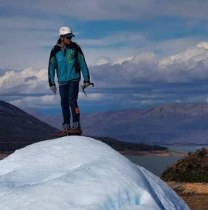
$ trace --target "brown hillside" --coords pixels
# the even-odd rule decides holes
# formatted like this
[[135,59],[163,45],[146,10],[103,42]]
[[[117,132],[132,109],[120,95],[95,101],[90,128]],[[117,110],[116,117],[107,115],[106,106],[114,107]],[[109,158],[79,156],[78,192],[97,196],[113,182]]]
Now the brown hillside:
[[203,148],[203,149],[197,151],[193,153],[188,153],[188,155],[184,158],[180,160],[175,164],[170,167],[165,171],[162,173],[161,178],[166,181],[186,182],[208,182],[208,149]]

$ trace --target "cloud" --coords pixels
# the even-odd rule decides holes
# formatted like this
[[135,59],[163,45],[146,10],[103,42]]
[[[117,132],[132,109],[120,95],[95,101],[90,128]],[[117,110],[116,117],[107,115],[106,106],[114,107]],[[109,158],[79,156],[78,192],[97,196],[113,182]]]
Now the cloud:
[[34,107],[32,108],[37,107],[43,106],[43,108],[49,106],[57,105],[57,101],[59,100],[58,95],[45,95],[41,96],[27,96],[20,99],[12,100],[11,103],[19,107],[22,107],[24,104],[24,107],[31,107],[29,108]]
[[63,25],[70,25],[76,35],[75,40],[82,48],[91,72],[91,77],[96,87],[87,89],[88,97],[81,93],[79,97],[80,103],[90,107],[94,106],[105,107],[121,107],[145,105],[150,105],[155,103],[193,101],[206,101],[208,69],[207,38],[207,17],[208,2],[193,0],[166,0],[142,0],[138,1],[132,0],[111,1],[107,0],[94,1],[90,0],[62,0],[58,1],[52,0],[36,1],[18,0],[14,1],[9,0],[0,2],[0,25],[1,29],[0,40],[1,49],[0,90],[1,99],[14,103],[22,107],[46,107],[50,105],[59,106],[60,101],[58,94],[54,96],[50,91],[48,85],[47,65],[50,51],[57,40],[59,27]]
[[[69,0],[64,0],[58,1],[52,0],[36,1],[18,0],[14,2],[10,0],[6,1],[1,1],[0,6],[1,17],[0,22],[1,31],[0,38],[0,46],[1,66],[5,68],[16,69],[21,69],[30,66],[37,68],[46,68],[48,63],[48,58],[50,50],[55,43],[58,37],[58,29],[62,24],[70,25],[74,30],[77,35],[78,41],[84,49],[88,63],[91,65],[95,65],[101,57],[108,57],[113,61],[117,60],[121,57],[133,56],[139,53],[154,49],[154,53],[165,55],[176,52],[187,46],[191,42],[202,39],[201,34],[205,34],[207,26],[206,22],[208,2],[192,0],[188,1],[184,0],[180,1],[144,0],[137,1],[133,0],[126,1],[124,0],[116,1],[102,0],[98,1],[86,0],[75,1]],[[171,45],[171,39],[176,43]],[[183,42],[178,40],[183,38]],[[159,41],[156,39],[164,39]]]
[[[111,63],[107,58],[103,60],[104,62],[98,65],[90,67],[91,76],[91,80],[95,83],[95,87],[86,90],[88,97],[85,96],[80,89],[79,101],[82,105],[95,106],[102,103],[102,107],[119,107],[123,108],[128,106],[135,107],[140,105],[143,106],[156,103],[187,102],[207,101],[208,75],[208,42],[201,42],[184,51],[168,57],[159,58],[152,52],[141,53],[131,57],[127,57]],[[48,76],[47,69],[38,69],[29,68],[21,70],[5,70],[1,69],[0,74],[0,95],[6,100],[20,107],[37,107],[60,106],[60,99],[58,94],[53,95],[48,86]]]
[[199,80],[203,80],[208,78],[208,44],[207,42],[203,42],[198,44],[194,47],[183,52],[167,58],[162,59],[158,64],[158,67],[161,73],[162,72],[164,76],[165,74],[165,80],[171,82],[191,82]]
[[105,56],[101,57],[99,57],[97,61],[96,65],[101,65],[110,63],[110,61],[111,61],[109,57]]
[[78,41],[82,44],[85,44],[85,46],[94,47],[108,47],[114,45],[120,45],[122,48],[122,45],[126,45],[127,40],[129,44],[130,43],[134,43],[134,44],[140,41],[144,41],[144,38],[138,33],[133,32],[129,32],[125,30],[122,31],[113,33],[113,34],[106,36],[102,38],[96,39],[86,39]]
[[129,106],[132,107],[144,106],[163,103],[175,103],[184,102],[191,103],[200,102],[207,103],[208,73],[208,42],[201,42],[192,47],[189,48],[184,51],[168,57],[158,58],[154,53],[150,52],[137,54],[136,56],[121,59],[117,62],[109,63],[91,68],[92,76],[96,85],[97,91],[103,94],[102,102],[113,105],[112,107],[116,105],[124,108]]
[[137,55],[112,64],[106,64],[101,66],[97,66],[93,67],[93,72],[94,78],[98,83],[99,87],[129,87],[136,86],[141,83],[150,82],[175,83],[198,82],[204,80],[208,78],[208,42],[202,42],[193,47],[182,52],[172,56],[159,59],[157,57],[154,53],[142,53]]
[[[101,57],[98,65],[90,67],[92,79],[96,81],[98,87],[106,88],[127,87],[138,86],[138,84],[148,82],[153,82],[174,83],[199,81],[208,78],[208,42],[201,42],[195,46],[177,54],[167,57],[159,58],[152,52],[141,53],[131,57],[121,58],[112,63],[108,57]],[[36,70],[32,68],[28,68],[20,71],[14,70],[8,70],[3,73],[1,71],[0,84],[0,89],[1,93],[12,91],[23,93],[23,92],[28,94],[37,93],[39,88],[40,93],[45,93],[48,91],[47,82],[48,74],[46,69],[42,69]]]
[[207,19],[208,2],[204,1],[190,0],[177,0],[173,1],[169,0],[167,1],[159,0],[142,0],[138,1],[132,0],[127,1],[125,0],[116,1],[102,0],[98,1],[88,0],[72,1],[74,0],[62,0],[58,2],[54,0],[45,0],[43,1],[39,0],[35,1],[17,0],[15,4],[11,1],[2,2],[0,6],[4,11],[9,12],[13,15],[18,15],[25,14],[34,16],[37,14],[41,14],[42,16],[53,15],[59,15],[67,17],[74,18],[89,20],[136,20],[146,18],[158,17],[165,16],[175,16],[184,18],[188,18]]
[[45,94],[47,91],[47,82],[48,74],[46,69],[43,69],[35,70],[31,68],[26,68],[28,69],[18,70],[4,70],[3,74],[3,69],[0,78],[0,93],[6,95],[4,94],[9,94],[10,96],[15,95],[38,95]]

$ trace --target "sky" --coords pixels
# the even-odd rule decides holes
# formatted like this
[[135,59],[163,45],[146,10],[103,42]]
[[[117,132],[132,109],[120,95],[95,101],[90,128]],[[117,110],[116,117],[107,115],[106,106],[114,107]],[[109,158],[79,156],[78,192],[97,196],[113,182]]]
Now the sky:
[[88,137],[68,136],[62,138],[44,141],[33,144],[18,150],[6,158],[0,161],[0,210],[14,210],[18,209],[25,210],[50,209],[57,210],[61,209],[76,210],[110,210],[114,209],[127,210],[144,210],[148,209],[161,210],[190,210],[183,200],[177,195],[175,191],[159,178],[143,168],[131,162],[125,157],[104,143]]
[[38,0],[34,1],[24,0],[1,0],[0,5],[0,47],[0,99],[11,103],[36,115],[60,115],[60,101],[59,94],[53,95],[48,86],[48,78],[47,73],[49,53],[58,39],[58,31],[61,26],[70,26],[75,35],[74,41],[80,45],[84,53],[91,75],[91,82],[95,83],[95,87],[87,89],[87,99],[80,89],[79,102],[81,112],[85,113],[108,110],[116,110],[132,108],[145,108],[168,103],[208,103],[208,97],[208,17],[207,13],[208,7],[208,0],[117,0],[113,1],[105,0],[96,1],[88,0],[73,1],[69,0]]

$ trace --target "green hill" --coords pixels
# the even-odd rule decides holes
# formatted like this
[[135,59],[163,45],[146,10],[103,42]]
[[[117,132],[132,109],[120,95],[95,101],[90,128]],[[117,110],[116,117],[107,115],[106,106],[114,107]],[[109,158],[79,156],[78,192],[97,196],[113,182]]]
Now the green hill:
[[166,181],[186,182],[208,182],[208,149],[202,148],[204,149],[198,150],[193,153],[188,153],[188,154],[185,158],[180,160],[175,164],[170,167],[165,171],[162,173],[161,178]]

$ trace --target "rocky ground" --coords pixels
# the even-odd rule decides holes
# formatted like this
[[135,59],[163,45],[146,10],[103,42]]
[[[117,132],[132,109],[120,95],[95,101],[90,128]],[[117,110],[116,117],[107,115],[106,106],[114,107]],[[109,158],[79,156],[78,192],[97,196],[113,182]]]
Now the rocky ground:
[[188,205],[191,209],[192,210],[208,210],[208,183],[182,183],[172,182],[168,182],[168,185],[174,189],[183,199]]

